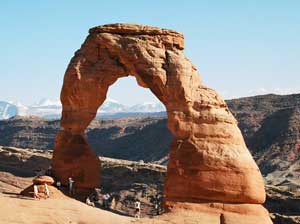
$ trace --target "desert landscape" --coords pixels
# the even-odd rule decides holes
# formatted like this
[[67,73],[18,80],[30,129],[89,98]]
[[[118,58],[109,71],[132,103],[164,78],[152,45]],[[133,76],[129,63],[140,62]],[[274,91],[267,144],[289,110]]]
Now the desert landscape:
[[[102,172],[100,188],[120,197],[117,204],[111,211],[119,215],[134,217],[134,201],[137,196],[143,203],[142,218],[156,216],[154,200],[156,196],[162,197],[168,159],[168,148],[172,138],[172,133],[168,130],[166,117],[126,117],[117,119],[95,119],[86,130],[87,139],[101,160]],[[298,183],[299,173],[299,157],[297,145],[300,141],[300,118],[299,114],[300,102],[300,95],[265,95],[226,101],[228,106],[237,119],[248,147],[260,168],[264,178],[266,186],[267,199],[264,206],[269,210],[273,223],[298,223],[300,216],[300,188]],[[35,174],[35,170],[40,169],[46,170],[51,163],[54,139],[59,130],[59,120],[49,120],[38,117],[16,117],[0,121],[1,131],[0,135],[1,155],[0,167],[1,173],[0,187],[2,200],[10,200],[13,206],[22,209],[23,199],[18,198],[20,192],[31,184]],[[101,208],[91,209],[83,203],[59,193],[55,200],[70,201],[70,206],[75,207],[79,212],[82,206],[96,215],[103,216]],[[74,223],[80,220],[80,216],[73,217],[62,212],[62,216],[71,217]],[[29,210],[32,205],[30,203],[40,203],[31,200],[27,206]],[[264,139],[259,145],[257,139]],[[57,220],[64,220],[64,217],[57,217]],[[45,208],[44,214],[50,213]],[[37,221],[40,216],[36,215]],[[255,116],[252,111],[256,111]],[[277,129],[273,129],[276,124]],[[45,200],[45,205],[49,206]],[[164,212],[162,207],[160,212]],[[7,219],[3,223],[8,223]]]
[[300,95],[297,58],[299,58],[299,3],[289,1],[284,4],[277,2],[215,2],[193,1],[179,4],[175,1],[149,2],[66,2],[56,1],[34,2],[29,0],[26,4],[13,2],[2,3],[1,26],[5,31],[1,37],[0,45],[4,53],[0,55],[1,62],[0,115],[0,223],[39,224],[283,224],[300,224]]

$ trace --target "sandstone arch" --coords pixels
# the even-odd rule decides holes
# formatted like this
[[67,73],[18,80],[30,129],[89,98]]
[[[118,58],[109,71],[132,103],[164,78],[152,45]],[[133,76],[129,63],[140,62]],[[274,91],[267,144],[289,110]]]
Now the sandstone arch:
[[[90,29],[88,37],[72,59],[66,71],[61,96],[63,109],[61,125],[62,129],[56,139],[53,161],[53,168],[57,177],[66,183],[68,176],[73,176],[80,187],[87,188],[97,187],[100,174],[100,162],[89,146],[84,136],[84,130],[95,116],[97,110],[105,100],[108,87],[114,83],[118,78],[131,75],[135,76],[139,85],[150,89],[153,93],[167,107],[168,121],[168,126],[174,136],[170,150],[170,157],[165,185],[165,207],[171,207],[182,202],[196,203],[211,202],[226,204],[262,204],[265,200],[264,184],[259,170],[245,144],[235,119],[229,111],[225,102],[215,91],[203,85],[195,67],[183,54],[184,44],[183,35],[177,32],[153,27],[127,24],[111,24],[97,27]],[[255,207],[255,213],[259,213],[266,217],[268,213],[264,211],[262,207]]]

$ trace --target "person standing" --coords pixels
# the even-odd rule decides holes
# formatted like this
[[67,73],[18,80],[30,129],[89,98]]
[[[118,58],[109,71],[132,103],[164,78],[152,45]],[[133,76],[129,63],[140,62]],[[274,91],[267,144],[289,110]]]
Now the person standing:
[[106,210],[109,206],[108,205],[108,201],[110,197],[111,196],[107,193],[102,196],[103,204],[103,206]]
[[156,215],[159,215],[159,206],[157,201],[155,204],[155,207]]
[[75,181],[70,177],[68,180],[69,188],[69,194],[70,196],[74,196],[74,185]]
[[86,204],[90,206],[95,207],[95,205],[94,201],[91,201],[90,197],[87,197],[86,200]]
[[50,196],[50,195],[47,183],[45,183],[44,186],[44,190],[45,198],[49,198]]
[[135,218],[139,218],[138,219],[140,218],[141,208],[141,203],[138,199],[135,203]]
[[160,215],[160,199],[158,193],[155,198],[155,207],[156,215]]
[[111,197],[109,193],[106,194],[107,204],[107,208],[110,208],[110,199]]
[[40,199],[38,192],[38,188],[37,185],[35,185],[33,186],[34,194],[34,199]]
[[102,204],[103,208],[106,208],[106,194],[103,194],[102,197]]
[[60,190],[61,186],[61,182],[59,181],[57,181],[56,184],[58,190]]

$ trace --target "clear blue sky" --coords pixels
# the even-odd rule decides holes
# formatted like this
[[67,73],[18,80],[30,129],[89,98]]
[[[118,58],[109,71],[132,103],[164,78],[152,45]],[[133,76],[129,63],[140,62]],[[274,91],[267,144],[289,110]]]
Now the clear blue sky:
[[[242,96],[268,92],[300,92],[300,0],[294,0],[234,1],[227,0],[211,1],[192,0],[188,1],[170,0],[160,0],[145,1],[139,0],[99,1],[29,1],[13,1],[0,2],[0,47],[1,51],[0,58],[1,67],[0,74],[0,100],[7,100],[20,101],[26,104],[34,103],[44,97],[55,99],[59,97],[60,90],[65,69],[74,52],[78,49],[87,35],[89,28],[102,24],[119,22],[144,24],[158,26],[177,30],[185,34],[186,48],[185,53],[197,67],[205,83],[218,91],[226,98]],[[109,90],[109,96],[123,103],[130,104],[146,101],[154,101],[150,92],[137,86],[133,79],[121,79]]]

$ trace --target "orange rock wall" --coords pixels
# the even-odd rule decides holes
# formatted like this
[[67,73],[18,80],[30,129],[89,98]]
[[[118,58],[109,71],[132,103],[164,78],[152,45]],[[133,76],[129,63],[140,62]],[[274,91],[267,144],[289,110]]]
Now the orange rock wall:
[[92,28],[84,43],[71,60],[65,74],[61,97],[63,108],[61,124],[62,129],[58,135],[56,141],[53,159],[53,167],[57,176],[64,182],[71,175],[75,180],[78,187],[97,187],[100,174],[100,162],[89,146],[84,135],[84,131],[91,121],[95,118],[97,110],[105,100],[108,88],[120,77],[135,76],[139,85],[150,89],[155,96],[166,106],[168,117],[168,126],[174,137],[170,149],[170,157],[165,185],[165,197],[166,205],[174,202],[189,202],[196,203],[204,200],[225,203],[237,203],[262,204],[265,200],[264,182],[259,170],[247,148],[236,121],[232,115],[223,99],[213,90],[205,86],[202,82],[196,68],[183,54],[184,44],[183,35],[174,31],[152,27],[128,24],[113,24]]

